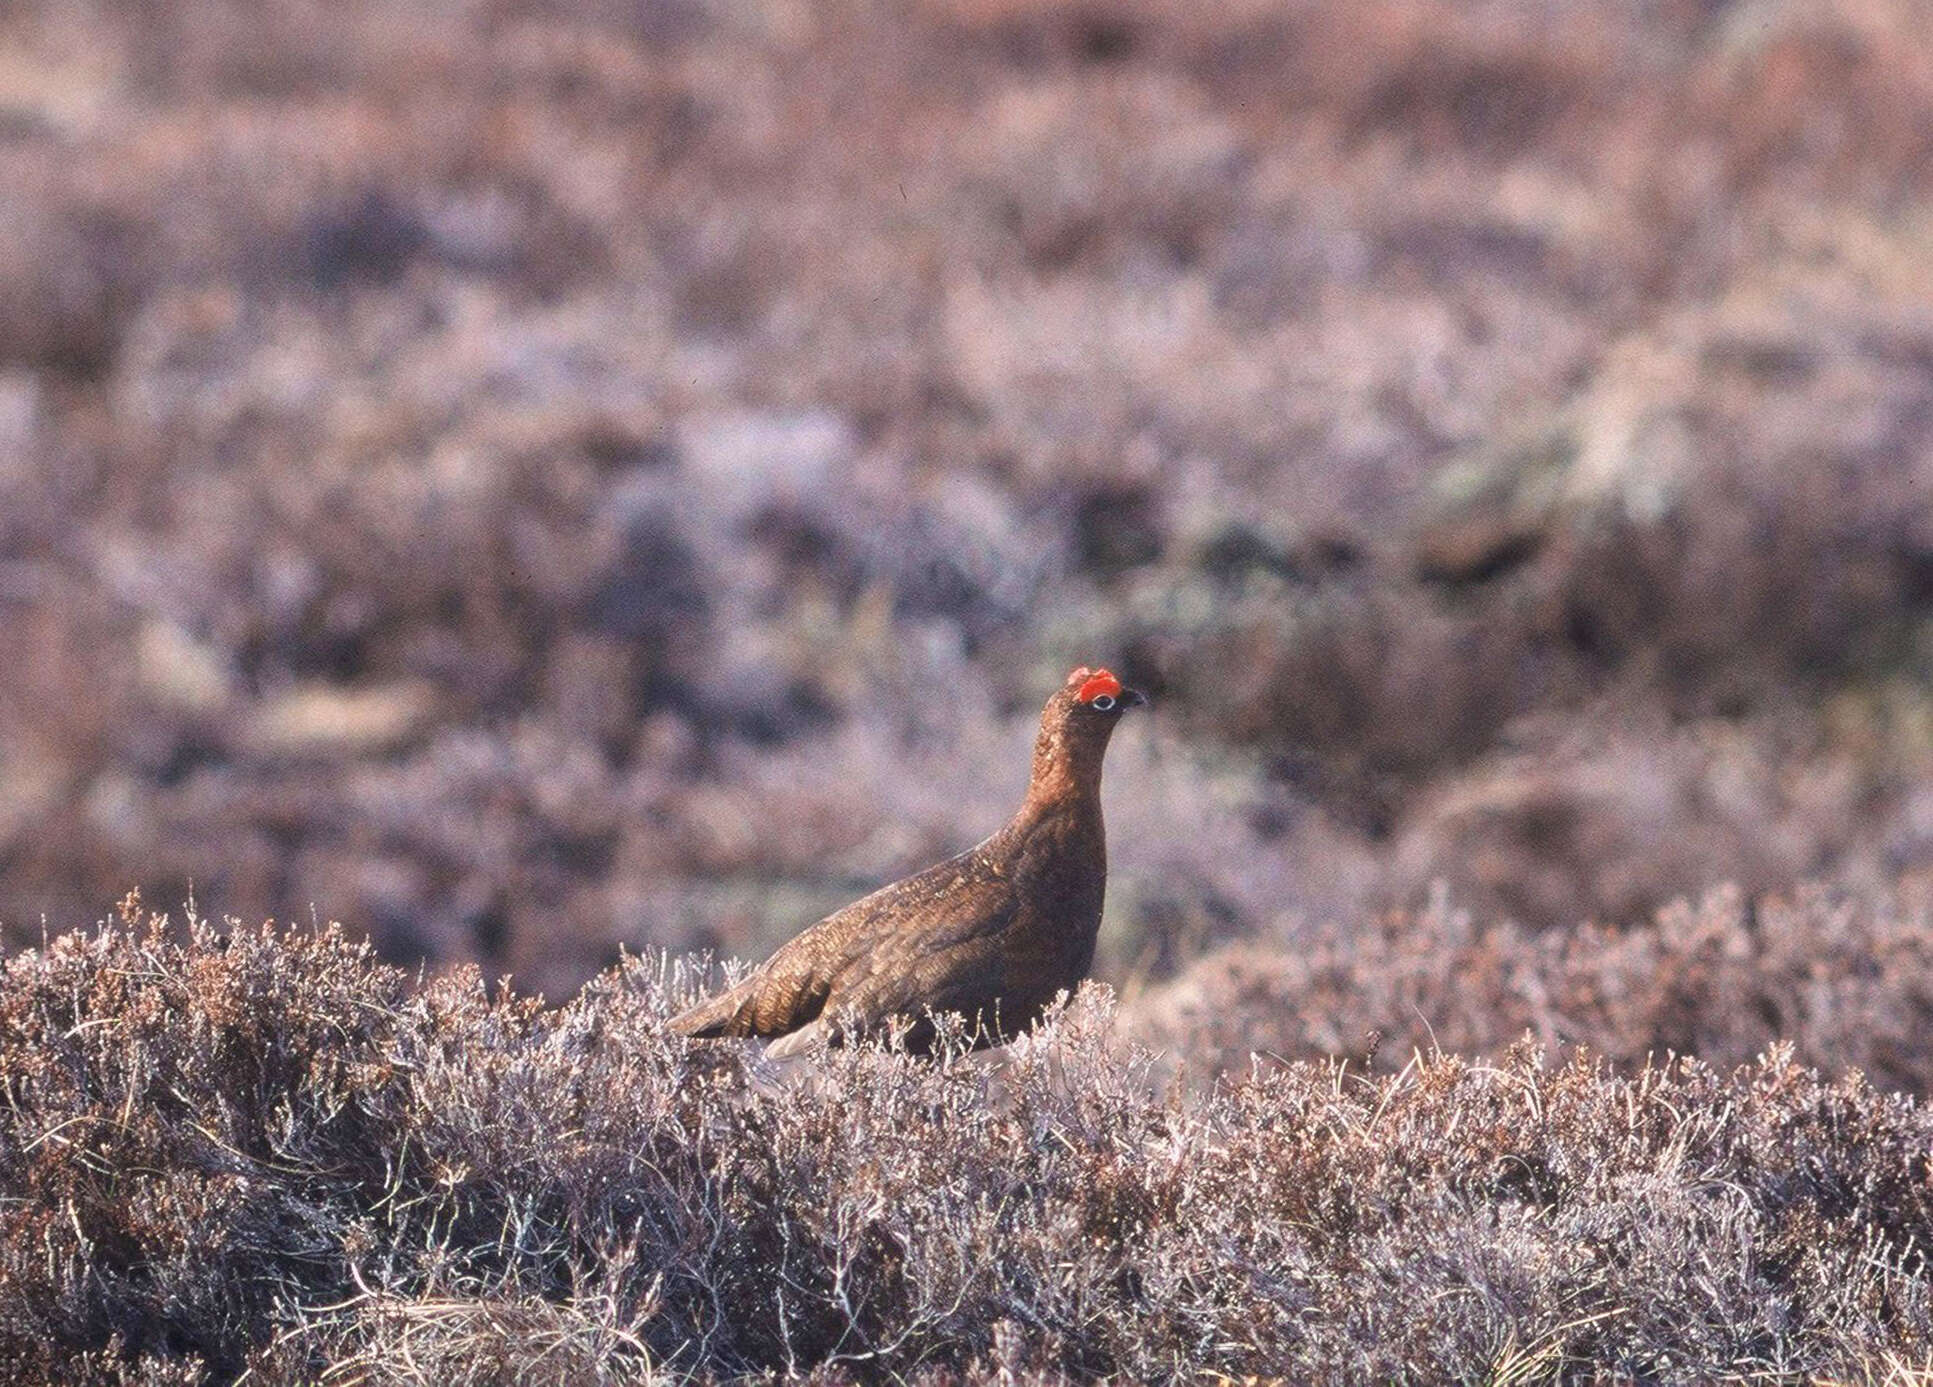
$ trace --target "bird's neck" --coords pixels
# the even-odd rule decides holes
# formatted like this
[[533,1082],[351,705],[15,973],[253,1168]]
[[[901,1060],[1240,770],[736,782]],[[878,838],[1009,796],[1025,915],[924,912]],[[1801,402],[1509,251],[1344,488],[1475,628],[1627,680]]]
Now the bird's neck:
[[1101,747],[1073,746],[1060,729],[1043,730],[1036,744],[1026,804],[1031,809],[1098,807],[1101,772]]

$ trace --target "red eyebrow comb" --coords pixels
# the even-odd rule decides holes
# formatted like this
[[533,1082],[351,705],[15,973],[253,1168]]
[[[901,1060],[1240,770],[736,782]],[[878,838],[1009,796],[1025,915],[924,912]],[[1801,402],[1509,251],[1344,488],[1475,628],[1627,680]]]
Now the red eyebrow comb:
[[1075,696],[1080,703],[1088,703],[1097,697],[1106,696],[1117,699],[1122,695],[1123,687],[1118,678],[1105,668],[1095,673],[1082,684]]

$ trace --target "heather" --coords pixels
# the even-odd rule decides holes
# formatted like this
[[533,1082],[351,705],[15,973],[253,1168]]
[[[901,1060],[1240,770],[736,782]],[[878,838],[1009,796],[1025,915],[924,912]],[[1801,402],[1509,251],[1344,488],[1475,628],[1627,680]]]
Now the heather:
[[1018,801],[1039,697],[1076,663],[1106,663],[1156,696],[1156,715],[1115,749],[1108,796],[1114,872],[1100,971],[1119,987],[1167,978],[1227,943],[1294,948],[1327,923],[1422,907],[1439,880],[1459,906],[1535,930],[1633,922],[1727,880],[1754,896],[1820,878],[1868,889],[1930,862],[1928,665],[1933,44],[1918,0],[1491,0],[1089,5],[1053,0],[622,0],[18,6],[0,21],[0,843],[0,926],[13,946],[90,922],[128,888],[218,917],[342,920],[398,963],[468,961],[561,995],[631,947],[757,955],[827,908],[978,840]]
[[1090,990],[1004,1055],[916,1058],[872,1046],[781,1069],[736,1046],[692,1046],[665,1031],[664,1017],[704,980],[686,964],[630,958],[548,1010],[462,971],[426,983],[333,930],[166,928],[129,918],[9,958],[0,995],[0,1364],[10,1382],[635,1382],[772,1376],[820,1381],[1196,1380],[1205,1375],[1335,1381],[1907,1380],[1932,1351],[1933,1120],[1915,1100],[1801,1066],[1783,1045],[1736,1069],[1662,1056],[1635,1067],[1519,1042],[1484,1060],[1421,1050],[1378,1077],[1336,1060],[1281,1063],[1182,1100],[1155,1079],[1151,1058],[1112,1039],[1107,998]]
[[1291,1059],[1349,1056],[1391,1069],[1422,1049],[1493,1055],[1526,1034],[1552,1050],[1575,1044],[1632,1069],[1671,1054],[1693,1055],[1727,1069],[1783,1044],[1799,1062],[1836,1073],[1854,1069],[1882,1087],[1924,1095],[1933,1089],[1933,905],[1923,880],[1911,880],[1890,891],[1865,895],[1818,886],[1752,899],[1729,887],[1671,905],[1628,927],[1532,931],[1507,920],[1481,919],[1439,897],[1423,909],[1335,924],[1312,934],[1296,951],[1252,943],[1218,950],[1166,984],[1141,991],[1124,1010],[1124,1028],[1164,1056],[1167,1071],[1196,1078]]
[[[0,11],[0,1379],[57,1382],[439,1383],[694,1379],[1911,1380],[1928,1367],[1926,1099],[1933,1087],[1933,6],[1912,0],[350,0],[23,0]],[[921,1063],[875,1048],[790,1067],[671,1041],[662,1018],[700,992],[700,957],[750,961],[829,909],[980,840],[1019,802],[1039,700],[1074,665],[1106,663],[1155,703],[1109,752],[1109,885],[1092,994],[1011,1054]],[[99,917],[135,886],[174,926]]]

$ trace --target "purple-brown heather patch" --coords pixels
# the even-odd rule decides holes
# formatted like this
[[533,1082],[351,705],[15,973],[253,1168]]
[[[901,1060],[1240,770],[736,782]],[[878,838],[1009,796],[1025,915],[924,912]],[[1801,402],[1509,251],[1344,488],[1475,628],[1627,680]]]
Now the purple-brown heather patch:
[[423,982],[332,930],[166,928],[132,919],[11,956],[0,992],[0,1373],[9,1383],[644,1382],[740,1379],[953,1383],[1277,1377],[1332,1382],[1903,1380],[1933,1352],[1933,1116],[1915,1099],[1799,1065],[1786,1045],[1735,1068],[1663,1056],[1632,1066],[1519,1042],[1486,1059],[1415,1050],[1393,1074],[1323,1060],[1276,1063],[1182,1098],[1157,1079],[1153,1057],[1117,1040],[1104,994],[1086,991],[1030,1039],[993,1058],[945,1048],[929,1059],[866,1044],[775,1070],[736,1044],[691,1045],[665,1026],[707,979],[685,963],[628,958],[554,1010],[501,992],[470,971]]
[[[16,0],[0,19],[0,1333],[0,1380],[77,1383],[1087,1379],[1913,1381],[1932,1359],[1924,1266],[1933,991],[1924,873],[1933,866],[1933,39],[1926,0],[1333,0],[1205,5],[1198,0],[354,0]],[[784,1073],[666,1035],[700,974],[643,957],[761,957],[807,922],[994,831],[1023,789],[1039,700],[1074,661],[1101,659],[1158,702],[1108,753],[1110,876],[1093,969],[1124,1001],[1085,1000],[1004,1061],[855,1049]],[[343,919],[345,932],[71,931],[130,886],[220,918]]]
[[807,921],[991,832],[1023,786],[1032,710],[1072,662],[1103,657],[1161,711],[1116,747],[1109,818],[1118,876],[1097,966],[1111,982],[1169,978],[1224,941],[1300,950],[1291,922],[1417,907],[1436,878],[1485,918],[1628,925],[1724,879],[1758,894],[1813,877],[1875,881],[1933,863],[1931,701],[1933,303],[1933,47],[1924,0],[1470,0],[1133,1],[1115,15],[1074,0],[708,0],[130,4],[11,4],[0,158],[0,933],[20,948],[139,883],[152,901],[247,919],[338,916],[400,964],[471,962],[557,994],[632,947],[763,956]]

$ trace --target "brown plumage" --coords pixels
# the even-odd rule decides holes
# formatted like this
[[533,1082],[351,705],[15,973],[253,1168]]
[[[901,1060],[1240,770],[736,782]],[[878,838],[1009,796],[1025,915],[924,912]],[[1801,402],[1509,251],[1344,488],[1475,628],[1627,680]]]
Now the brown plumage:
[[893,1018],[906,1018],[908,1047],[922,1050],[933,1040],[932,1012],[963,1012],[979,1044],[996,1044],[1030,1026],[1057,993],[1085,979],[1092,962],[1105,889],[1106,859],[1100,788],[1103,754],[1120,715],[1147,700],[1107,672],[1081,668],[1049,699],[1043,712],[1026,800],[1006,826],[969,851],[883,888],[837,911],[790,940],[740,984],[674,1018],[672,1029],[692,1037],[781,1037],[768,1053],[787,1054],[881,1028]]

